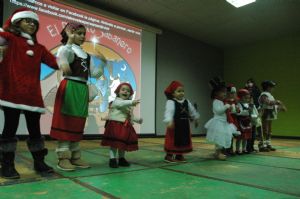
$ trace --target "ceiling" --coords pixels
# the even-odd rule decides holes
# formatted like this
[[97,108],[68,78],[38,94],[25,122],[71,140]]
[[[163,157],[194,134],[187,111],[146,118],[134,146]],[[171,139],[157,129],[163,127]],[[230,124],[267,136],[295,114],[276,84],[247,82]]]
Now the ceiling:
[[224,48],[248,44],[265,40],[300,34],[300,0],[258,0],[254,3],[245,6],[240,8],[236,8],[229,4],[224,0],[95,0],[91,1],[81,0],[76,1],[91,5],[98,8],[156,27],[166,30],[170,30],[187,36],[220,48]]

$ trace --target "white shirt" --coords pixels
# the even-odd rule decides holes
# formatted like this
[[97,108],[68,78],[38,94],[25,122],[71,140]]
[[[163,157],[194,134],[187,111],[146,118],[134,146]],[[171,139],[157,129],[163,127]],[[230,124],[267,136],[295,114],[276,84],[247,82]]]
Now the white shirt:
[[[59,66],[61,66],[65,64],[69,64],[73,62],[75,57],[75,55],[81,58],[86,59],[88,56],[88,54],[79,46],[75,44],[69,45],[71,44],[67,44],[67,45],[62,46],[58,49],[57,54],[57,61]],[[98,78],[102,76],[103,72],[103,67],[95,67],[94,63],[92,58],[90,58],[90,69],[91,77],[93,77]]]
[[[175,113],[175,102],[172,100],[167,100],[165,109],[164,118],[163,122],[168,123],[172,121]],[[188,106],[189,114],[192,119],[197,119],[201,116],[200,115],[196,110],[192,104],[191,104],[189,100],[187,100],[188,102]],[[173,99],[182,104],[185,100],[185,99],[178,101],[180,100]]]
[[112,103],[110,108],[108,116],[108,120],[111,120],[123,122],[128,119],[128,116],[130,116],[131,122],[137,122],[141,119],[140,118],[136,118],[133,114],[133,107],[132,100],[125,100],[121,98],[117,97]]

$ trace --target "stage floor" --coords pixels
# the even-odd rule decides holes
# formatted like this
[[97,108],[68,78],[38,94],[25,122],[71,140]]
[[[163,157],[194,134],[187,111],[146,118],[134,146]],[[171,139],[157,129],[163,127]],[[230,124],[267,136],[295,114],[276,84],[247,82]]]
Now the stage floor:
[[16,159],[16,167],[21,175],[21,180],[7,180],[0,177],[0,199],[30,198],[44,198],[55,199],[65,198],[80,199],[101,198],[158,199],[221,198],[241,198],[245,199],[264,198],[281,199],[300,198],[300,140],[274,139],[273,144],[278,150],[274,152],[268,152],[237,156],[229,158],[225,161],[218,161],[213,159],[213,145],[209,144],[203,138],[195,137],[193,141],[194,151],[186,156],[188,163],[180,163],[172,164],[164,162],[163,138],[147,138],[139,139],[140,151],[126,153],[126,157],[133,164],[128,168],[121,168],[113,169],[108,167],[108,149],[99,146],[100,140],[93,140],[81,141],[83,159],[90,163],[93,168],[77,170],[72,172],[64,172],[56,169],[57,160],[54,151],[56,142],[48,141],[46,145],[50,151],[45,161],[55,168],[55,174],[42,177],[33,171],[31,155],[28,151],[24,141],[18,143],[18,151]]

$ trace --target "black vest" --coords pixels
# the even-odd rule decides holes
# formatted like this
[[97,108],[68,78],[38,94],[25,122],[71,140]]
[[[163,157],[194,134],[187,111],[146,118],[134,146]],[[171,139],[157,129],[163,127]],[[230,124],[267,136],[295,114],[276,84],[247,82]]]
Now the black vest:
[[190,143],[190,131],[189,118],[190,120],[188,105],[188,101],[186,100],[185,99],[183,103],[180,103],[175,100],[173,100],[175,104],[175,108],[174,121],[175,126],[174,141],[175,146],[181,147],[186,146],[188,146]]
[[90,55],[88,55],[86,59],[85,59],[78,57],[74,52],[74,61],[70,64],[69,65],[71,69],[72,73],[70,76],[76,77],[80,77],[86,79],[84,80],[88,80],[90,68]]

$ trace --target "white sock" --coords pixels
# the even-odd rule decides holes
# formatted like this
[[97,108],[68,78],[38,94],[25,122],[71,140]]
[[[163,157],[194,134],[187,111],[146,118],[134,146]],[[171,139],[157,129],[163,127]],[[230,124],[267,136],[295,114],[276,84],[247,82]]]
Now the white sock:
[[70,149],[70,141],[58,141],[57,144],[56,152],[60,152],[69,151]]
[[110,148],[110,153],[109,151],[110,157],[110,159],[116,158],[117,149],[115,148]]

